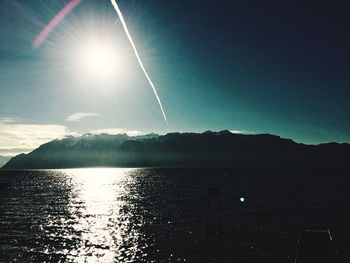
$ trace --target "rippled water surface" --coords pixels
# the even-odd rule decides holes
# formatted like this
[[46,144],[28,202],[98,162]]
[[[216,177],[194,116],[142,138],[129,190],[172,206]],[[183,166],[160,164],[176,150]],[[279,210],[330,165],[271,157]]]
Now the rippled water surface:
[[[293,262],[298,236],[305,227],[325,226],[330,228],[339,251],[344,261],[350,262],[347,249],[350,245],[349,209],[350,205],[350,171],[335,169],[221,169],[199,169],[194,168],[172,169],[123,169],[96,168],[92,169],[0,171],[0,261],[120,262]],[[217,188],[212,195],[208,194],[208,188]]]

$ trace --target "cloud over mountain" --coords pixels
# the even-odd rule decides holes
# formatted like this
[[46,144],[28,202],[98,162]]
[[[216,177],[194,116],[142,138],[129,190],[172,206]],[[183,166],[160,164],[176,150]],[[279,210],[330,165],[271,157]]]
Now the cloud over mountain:
[[29,123],[23,123],[20,121],[10,118],[4,118],[0,120],[0,155],[8,156],[15,155],[19,153],[25,153],[30,151],[34,149],[42,144],[55,139],[64,137],[68,135],[73,134],[67,127],[60,125],[45,124]]
[[66,117],[66,121],[69,122],[78,122],[86,118],[93,117],[97,117],[101,115],[99,113],[87,112],[76,112]]

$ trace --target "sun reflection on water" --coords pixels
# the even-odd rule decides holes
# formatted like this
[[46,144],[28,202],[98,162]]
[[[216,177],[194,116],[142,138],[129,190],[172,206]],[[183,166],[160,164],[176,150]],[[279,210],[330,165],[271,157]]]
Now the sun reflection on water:
[[[111,262],[118,258],[125,262],[129,259],[133,258],[133,251],[132,247],[138,244],[131,244],[137,242],[139,233],[130,225],[129,214],[121,213],[126,200],[123,197],[128,194],[125,186],[130,179],[127,175],[134,169],[94,168],[90,169],[76,169],[64,170],[72,186],[72,191],[70,194],[70,201],[69,210],[74,219],[74,223],[73,227],[75,231],[80,233],[80,241],[77,250],[69,253],[73,257],[75,261],[84,262]],[[126,236],[131,247],[125,248],[124,244],[126,240]]]

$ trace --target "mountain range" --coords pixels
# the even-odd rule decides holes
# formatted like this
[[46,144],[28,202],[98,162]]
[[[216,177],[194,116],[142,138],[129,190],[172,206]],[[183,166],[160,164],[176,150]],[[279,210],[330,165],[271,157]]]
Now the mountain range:
[[165,135],[151,134],[133,137],[123,134],[115,135],[103,134],[97,135],[87,134],[77,137],[71,136],[54,140],[42,145],[28,154],[20,154],[12,158],[4,165],[2,169],[41,169],[87,167],[164,167],[187,166],[281,166],[285,165],[340,166],[348,166],[350,162],[350,144],[331,143],[316,145],[308,145],[299,143],[273,135],[267,134],[249,135],[235,134],[225,130],[220,132],[188,133],[169,133]]

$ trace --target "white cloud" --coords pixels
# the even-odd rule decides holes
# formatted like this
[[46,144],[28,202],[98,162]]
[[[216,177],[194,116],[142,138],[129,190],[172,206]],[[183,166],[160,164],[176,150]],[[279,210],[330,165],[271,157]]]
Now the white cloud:
[[[0,155],[7,156],[13,156],[22,153],[27,153],[33,150],[43,144],[55,139],[59,139],[69,135],[77,136],[81,134],[73,132],[66,127],[62,125],[36,124],[32,124],[24,123],[24,121],[12,118],[0,118]],[[99,129],[91,130],[90,133],[95,134],[107,133],[110,134],[125,134],[132,136],[144,135],[144,132],[133,130],[127,130],[119,128],[108,128],[104,129]],[[96,114],[89,113],[89,116],[99,116]],[[79,119],[80,115],[79,116],[72,119]]]
[[85,112],[76,112],[66,117],[66,121],[69,122],[77,122],[82,120],[83,119],[90,117],[96,117],[101,115],[99,113]]
[[89,133],[94,134],[101,134],[103,133],[116,135],[114,134],[126,134],[129,136],[137,136],[146,134],[146,133],[134,130],[127,130],[119,128],[108,128],[104,129],[97,129],[89,131]]
[[244,130],[230,130],[231,133],[236,134],[244,134],[248,135],[250,134],[254,134],[256,133]]
[[21,153],[26,153],[31,151],[46,142],[69,135],[75,135],[75,133],[70,132],[65,126],[59,125],[35,124],[28,124],[12,122],[7,122],[0,119],[0,155],[8,156],[15,155]]

